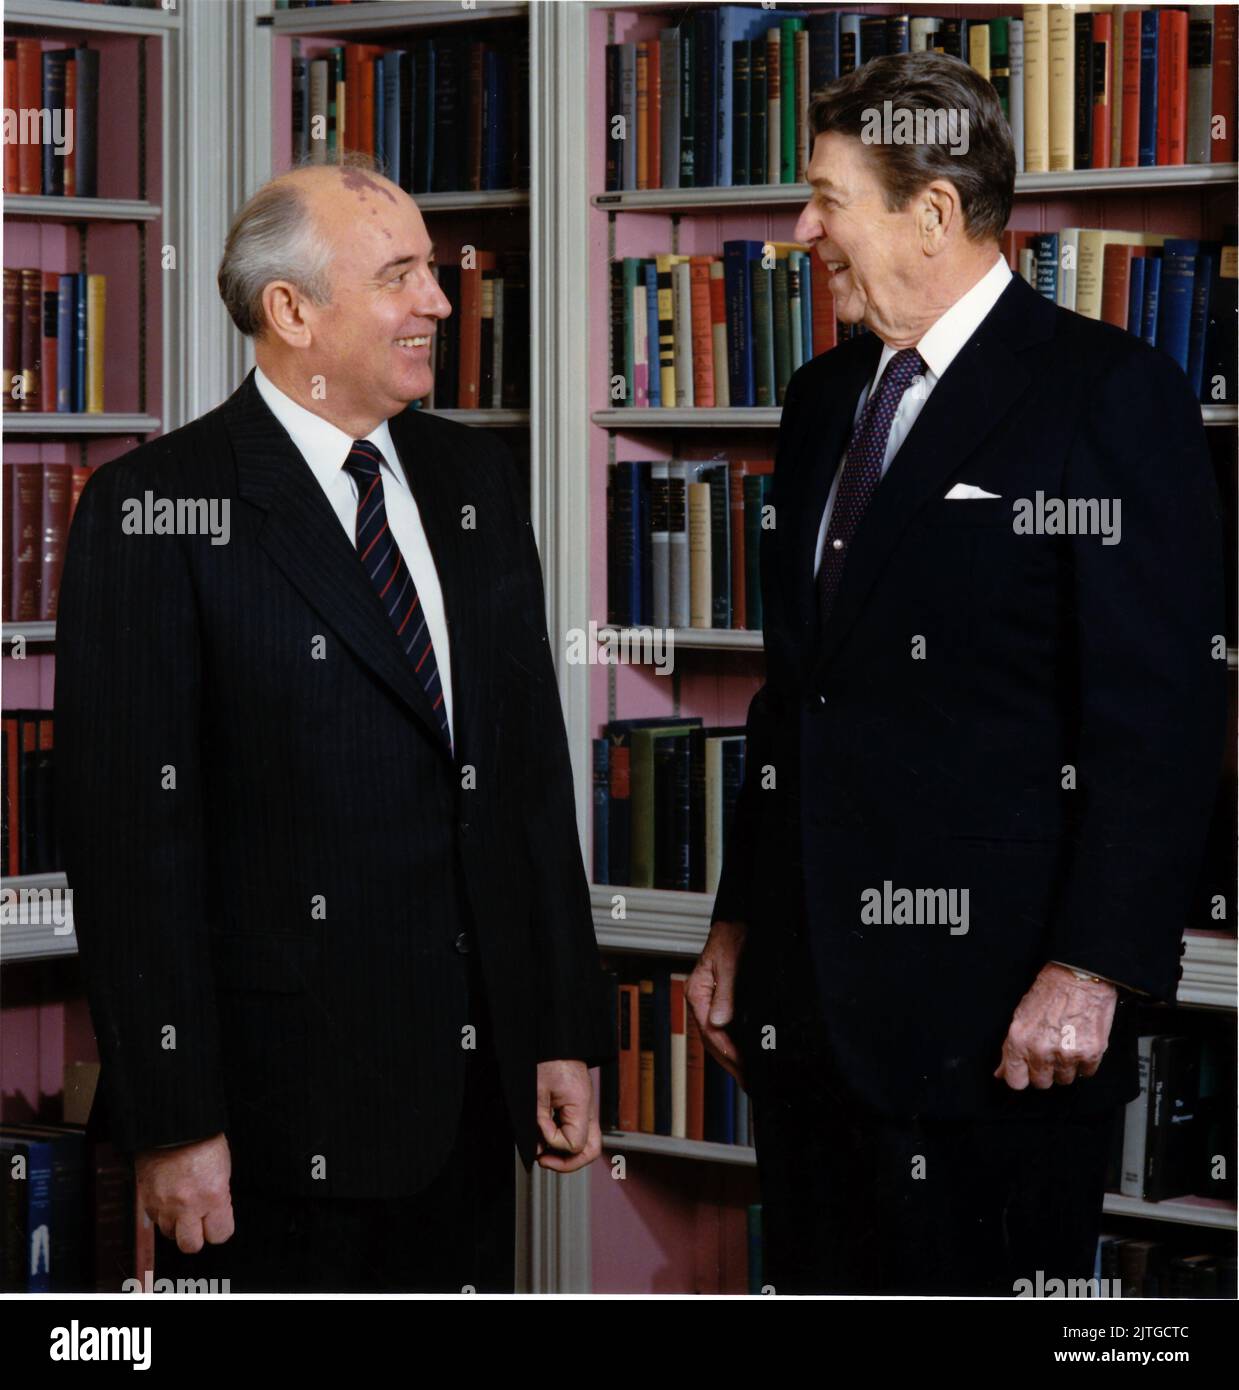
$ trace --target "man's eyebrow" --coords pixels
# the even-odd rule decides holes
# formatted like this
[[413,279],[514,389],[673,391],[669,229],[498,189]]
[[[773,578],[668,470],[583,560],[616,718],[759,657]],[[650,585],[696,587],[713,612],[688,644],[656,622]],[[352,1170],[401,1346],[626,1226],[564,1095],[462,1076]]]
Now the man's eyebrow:
[[[397,267],[414,261],[419,258],[414,254],[410,253],[390,260],[383,264],[375,274],[380,276]],[[433,243],[425,259],[433,261],[435,254],[435,249]]]

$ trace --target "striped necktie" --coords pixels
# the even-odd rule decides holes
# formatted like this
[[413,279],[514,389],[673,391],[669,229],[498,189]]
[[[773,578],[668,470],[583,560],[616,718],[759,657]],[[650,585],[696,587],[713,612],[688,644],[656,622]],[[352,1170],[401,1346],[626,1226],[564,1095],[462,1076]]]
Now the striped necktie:
[[452,743],[438,666],[434,654],[431,637],[412,576],[388,525],[381,471],[382,454],[369,440],[354,441],[343,468],[356,480],[358,491],[355,538],[358,556],[427,695],[449,749]]
[[887,365],[853,430],[830,518],[817,578],[818,608],[821,628],[825,628],[836,598],[852,540],[882,476],[882,466],[896,410],[912,379],[928,369],[915,347],[896,352]]

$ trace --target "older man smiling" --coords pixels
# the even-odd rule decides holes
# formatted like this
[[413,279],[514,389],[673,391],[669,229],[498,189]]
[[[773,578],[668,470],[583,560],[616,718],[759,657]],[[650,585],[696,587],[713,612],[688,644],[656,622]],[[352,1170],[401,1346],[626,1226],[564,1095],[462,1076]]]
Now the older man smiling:
[[[1170,997],[1224,741],[1223,579],[1217,499],[1197,401],[1176,364],[1132,335],[1055,307],[1010,272],[998,248],[1012,205],[1015,155],[994,87],[957,59],[923,53],[877,58],[827,88],[811,105],[810,196],[794,232],[828,265],[836,315],[871,330],[800,368],[786,390],[774,480],[775,527],[762,540],[766,681],[749,708],[747,771],[705,948],[688,990],[709,1049],[751,1088],[767,1243],[766,1277],[778,1292],[1013,1294],[1023,1282],[1092,1274],[1108,1146],[1118,1107],[1138,1092],[1130,996]],[[1013,525],[1020,498],[1121,499],[1122,538]],[[887,882],[914,891],[968,893],[968,932],[905,924],[865,907]],[[865,140],[883,107],[960,113],[968,147]]]

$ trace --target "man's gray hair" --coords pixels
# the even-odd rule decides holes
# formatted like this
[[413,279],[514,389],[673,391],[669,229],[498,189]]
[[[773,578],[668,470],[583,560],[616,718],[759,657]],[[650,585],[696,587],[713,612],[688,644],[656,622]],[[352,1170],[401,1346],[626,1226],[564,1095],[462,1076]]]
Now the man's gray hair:
[[[236,327],[246,336],[261,336],[268,326],[261,298],[266,286],[276,280],[288,281],[318,306],[329,304],[332,298],[331,266],[334,250],[317,225],[298,180],[278,178],[260,187],[236,214],[228,234],[217,277],[220,295]],[[370,156],[347,153],[339,167],[376,169]],[[306,160],[295,167],[325,167]]]

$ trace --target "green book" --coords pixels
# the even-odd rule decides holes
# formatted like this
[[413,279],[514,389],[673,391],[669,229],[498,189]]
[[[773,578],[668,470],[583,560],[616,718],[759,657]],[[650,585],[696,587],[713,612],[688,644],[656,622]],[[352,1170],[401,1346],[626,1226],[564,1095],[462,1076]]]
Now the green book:
[[786,253],[777,255],[772,276],[772,316],[774,340],[774,376],[776,395],[775,403],[781,404],[792,372],[791,332],[789,318],[789,259]]
[[691,723],[674,723],[631,730],[629,771],[631,831],[631,869],[629,886],[654,888],[655,852],[655,781],[654,762],[655,740],[660,737],[675,736],[687,737],[691,728],[701,721],[696,720]]
[[798,18],[781,20],[781,81],[780,85],[782,130],[780,144],[781,152],[780,183],[795,183],[797,179],[796,165],[797,95],[795,47],[795,33],[803,27],[803,21]]

